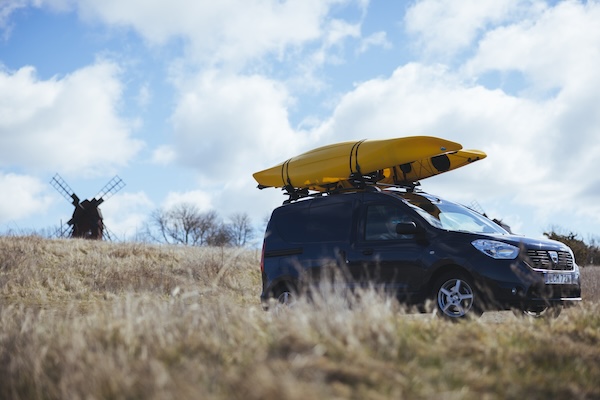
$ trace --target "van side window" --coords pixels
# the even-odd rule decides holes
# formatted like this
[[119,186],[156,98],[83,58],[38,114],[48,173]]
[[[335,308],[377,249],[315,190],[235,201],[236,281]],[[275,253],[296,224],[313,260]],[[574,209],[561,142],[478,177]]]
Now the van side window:
[[412,220],[405,212],[398,207],[390,205],[369,205],[367,208],[365,232],[365,240],[393,240],[411,238],[415,235],[398,235],[396,232],[396,226],[398,223],[411,222]]
[[353,208],[351,203],[341,202],[319,204],[315,202],[310,209],[310,217],[308,223],[308,231],[309,237],[307,241],[312,242],[328,242],[345,241],[349,240],[352,227],[352,214]]
[[296,207],[293,206],[286,208],[280,213],[276,223],[276,229],[284,240],[295,243],[312,243],[325,242],[348,241],[351,233],[353,217],[352,219],[353,208],[352,203],[347,201],[334,201],[330,199],[326,202],[314,200],[310,203],[310,208],[303,204]]

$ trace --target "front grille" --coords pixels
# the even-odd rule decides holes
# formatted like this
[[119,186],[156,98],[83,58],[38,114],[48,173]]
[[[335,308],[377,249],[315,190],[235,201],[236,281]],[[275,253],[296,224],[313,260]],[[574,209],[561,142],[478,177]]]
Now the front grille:
[[535,250],[531,249],[527,251],[528,263],[534,268],[538,269],[553,270],[573,270],[573,258],[570,252],[564,251],[557,251],[558,258],[558,262],[554,262],[547,250]]

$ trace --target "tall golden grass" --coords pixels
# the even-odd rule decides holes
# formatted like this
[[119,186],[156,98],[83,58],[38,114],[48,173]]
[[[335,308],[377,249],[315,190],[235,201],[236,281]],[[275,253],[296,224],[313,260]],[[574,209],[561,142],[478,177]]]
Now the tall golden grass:
[[265,313],[259,305],[260,281],[258,250],[156,246],[134,243],[116,244],[75,240],[48,240],[35,237],[1,237],[0,248],[0,399],[297,399],[318,398],[386,399],[390,398],[499,399],[600,398],[600,268],[583,268],[585,301],[554,320],[525,320],[508,315],[454,324],[425,315],[408,314],[395,301],[370,290],[360,294],[360,299],[319,298],[311,304],[299,302],[294,308]]

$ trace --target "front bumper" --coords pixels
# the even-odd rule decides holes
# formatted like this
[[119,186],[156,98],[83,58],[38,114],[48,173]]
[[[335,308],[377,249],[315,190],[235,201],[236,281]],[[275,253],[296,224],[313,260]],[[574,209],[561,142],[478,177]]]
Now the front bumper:
[[538,308],[561,305],[570,306],[582,301],[579,271],[577,267],[571,271],[564,271],[564,273],[572,274],[572,278],[567,284],[547,283],[546,275],[556,272],[545,270],[533,269],[525,263],[520,263],[511,267],[513,273],[509,275],[511,279],[499,280],[487,280],[484,285],[490,292],[484,292],[484,296],[487,300],[489,306],[500,309],[521,308]]

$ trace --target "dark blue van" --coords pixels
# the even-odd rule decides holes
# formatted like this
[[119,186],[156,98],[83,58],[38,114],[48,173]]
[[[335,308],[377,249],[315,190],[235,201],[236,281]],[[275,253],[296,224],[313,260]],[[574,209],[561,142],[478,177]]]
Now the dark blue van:
[[562,307],[581,300],[580,274],[571,249],[558,241],[533,239],[512,234],[488,218],[468,208],[425,193],[413,190],[368,188],[364,190],[304,197],[275,208],[266,229],[261,263],[262,277],[262,302],[267,308],[270,298],[287,305],[309,290],[312,282],[322,278],[324,269],[335,268],[344,277],[343,284],[349,287],[372,285],[393,294],[403,303],[422,306],[429,300],[433,301],[439,315],[452,319],[481,314],[485,310],[511,309],[536,316],[547,315],[557,316]]

